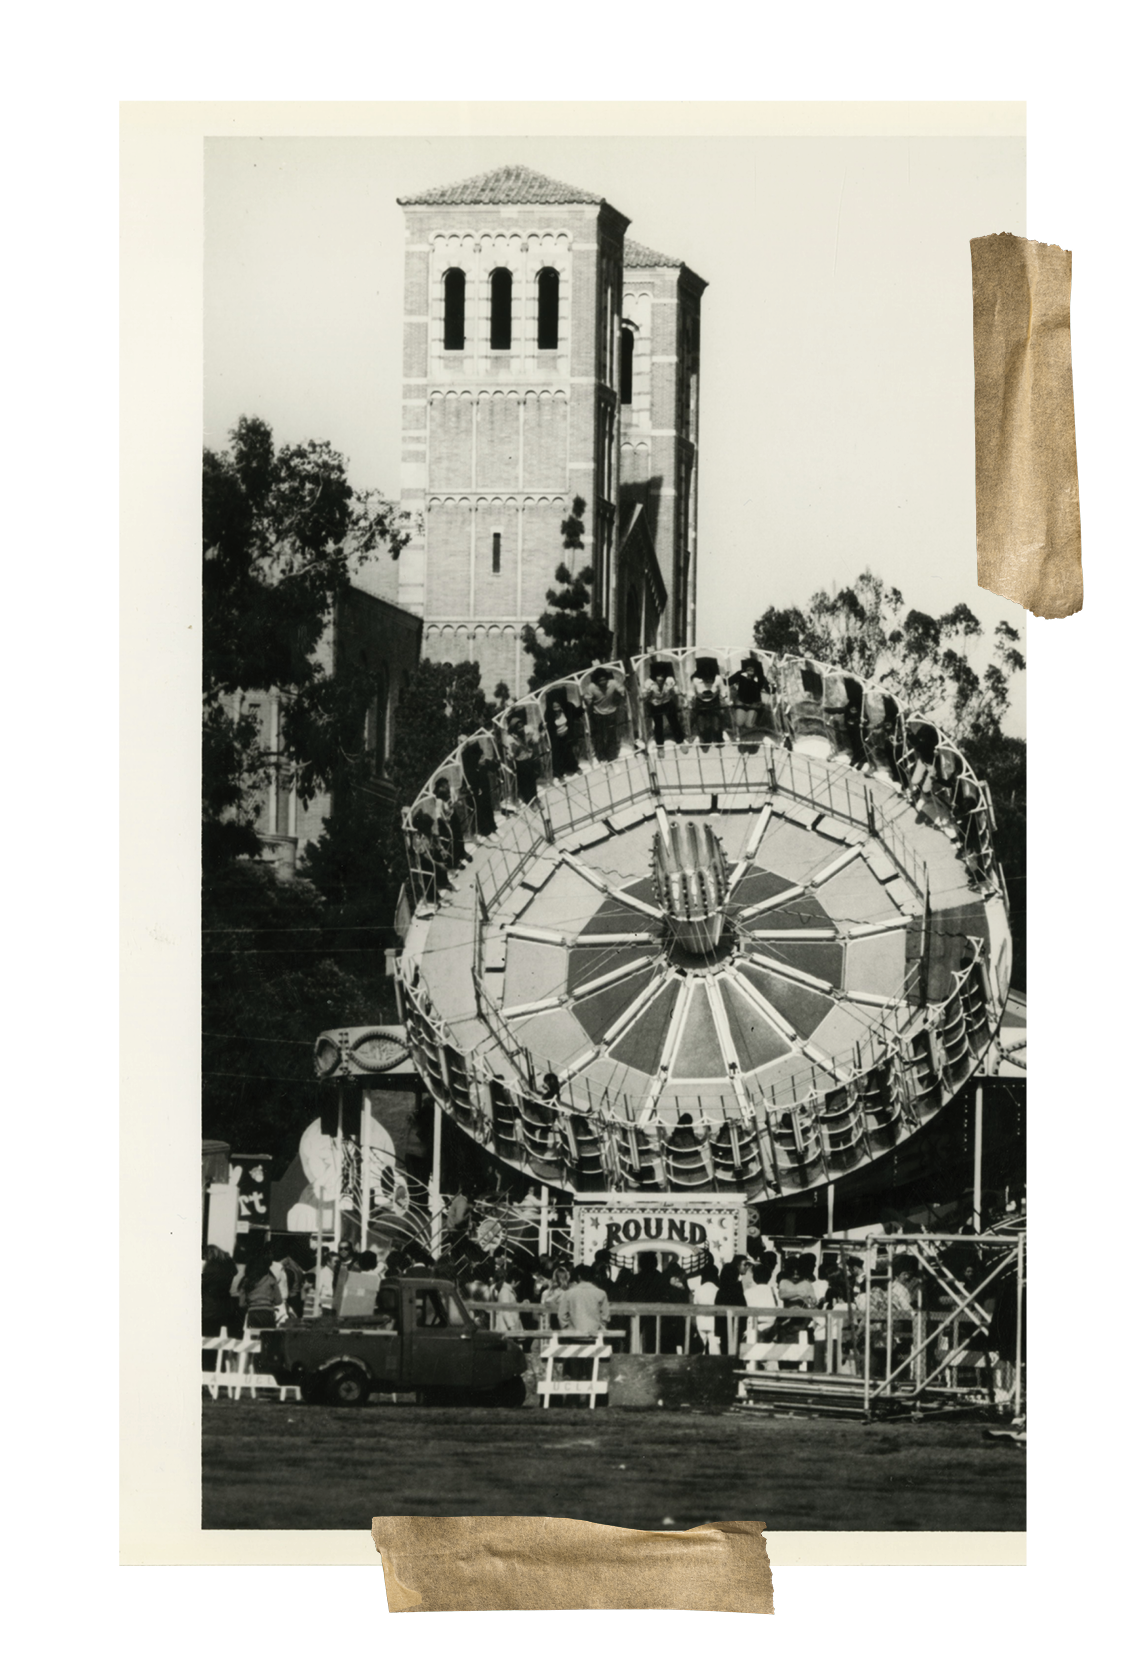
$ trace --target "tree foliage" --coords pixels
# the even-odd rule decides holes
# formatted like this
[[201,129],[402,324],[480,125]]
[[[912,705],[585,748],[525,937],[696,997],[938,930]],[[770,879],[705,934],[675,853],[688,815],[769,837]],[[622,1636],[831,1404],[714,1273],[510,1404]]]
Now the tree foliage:
[[[316,1114],[313,1042],[323,1028],[378,1021],[384,985],[371,961],[384,959],[384,948],[366,956],[356,952],[362,936],[340,933],[316,888],[304,881],[280,881],[260,862],[234,862],[210,875],[204,888],[202,1000],[203,1134],[227,1140],[235,1150],[265,1150],[283,1161],[295,1153],[301,1131]],[[363,975],[346,969],[363,965]]]
[[804,607],[768,608],[754,624],[755,645],[776,653],[807,656],[854,672],[869,682],[885,675],[908,709],[933,717],[960,745],[972,769],[990,785],[997,823],[995,845],[1008,886],[1014,943],[1014,982],[1021,989],[1026,985],[1026,742],[1003,733],[1002,722],[1010,706],[1012,677],[1026,668],[1016,629],[1001,620],[990,644],[984,642],[981,623],[964,602],[937,618],[906,607],[902,594],[867,570],[851,585],[832,594],[819,590]]
[[259,801],[266,790],[270,760],[260,751],[257,719],[228,698],[246,691],[280,690],[284,694],[278,766],[290,770],[303,802],[330,785],[361,744],[362,717],[373,690],[361,667],[325,668],[317,651],[338,598],[364,559],[380,547],[396,557],[408,539],[400,513],[377,492],[358,492],[349,485],[344,459],[323,440],[275,449],[272,431],[262,419],[243,417],[231,432],[229,450],[203,453],[203,787],[204,857],[207,864],[258,850],[253,828]]
[[937,618],[907,607],[901,592],[867,570],[851,585],[834,592],[817,591],[804,608],[766,609],[754,625],[755,646],[778,653],[801,654],[852,671],[869,682],[886,676],[909,708],[931,716],[957,739],[998,734],[1010,703],[1010,678],[1025,668],[1017,631],[1005,621],[998,622],[984,665],[981,623],[964,602]]
[[[329,668],[319,650],[337,604],[362,561],[380,547],[396,556],[408,538],[397,511],[379,495],[351,489],[343,460],[325,441],[275,449],[271,428],[259,419],[242,418],[225,452],[205,451],[203,463],[203,1131],[237,1146],[289,1156],[314,1107],[312,1055],[314,1036],[332,1025],[376,1021],[391,997],[385,973],[385,927],[393,916],[391,875],[378,861],[383,811],[356,790],[367,771],[362,749],[365,711],[375,691],[368,673],[355,666]],[[273,770],[305,800],[330,788],[339,807],[338,849],[322,870],[323,892],[306,880],[282,881],[262,862],[235,860],[259,856],[256,818]],[[255,713],[238,697],[276,688],[281,694],[279,750],[271,759]]]
[[409,805],[434,770],[458,744],[459,735],[467,735],[489,723],[494,710],[482,691],[480,666],[476,662],[436,663],[422,660],[397,704],[392,772],[400,804]]
[[[527,624],[522,633],[522,644],[535,662],[529,681],[530,689],[537,689],[554,680],[580,672],[595,661],[609,659],[612,651],[612,633],[606,621],[592,612],[593,569],[587,565],[578,572],[562,560],[554,574],[560,589],[549,588],[546,593],[548,608],[539,618],[536,628]],[[563,547],[569,552],[583,550],[585,500],[575,497],[569,515],[561,524]]]

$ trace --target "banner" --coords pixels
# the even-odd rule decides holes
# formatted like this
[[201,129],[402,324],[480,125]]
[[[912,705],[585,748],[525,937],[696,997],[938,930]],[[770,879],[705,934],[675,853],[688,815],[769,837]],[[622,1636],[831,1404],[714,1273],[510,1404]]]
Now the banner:
[[709,1253],[718,1267],[746,1251],[747,1214],[743,1194],[659,1194],[629,1193],[609,1195],[575,1195],[573,1229],[574,1260],[589,1265],[600,1250],[607,1249],[615,1266],[635,1268],[640,1252],[654,1251],[662,1268],[668,1255],[675,1256],[686,1273],[697,1271]]

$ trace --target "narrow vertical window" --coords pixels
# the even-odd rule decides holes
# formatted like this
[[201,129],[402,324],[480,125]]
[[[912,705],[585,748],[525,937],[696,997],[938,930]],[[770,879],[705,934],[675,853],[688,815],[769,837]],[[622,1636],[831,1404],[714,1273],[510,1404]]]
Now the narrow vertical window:
[[551,268],[544,268],[539,272],[537,282],[538,323],[537,346],[539,350],[556,350],[558,345],[559,299],[560,280],[557,271]]
[[623,327],[621,333],[620,378],[620,403],[627,405],[632,403],[633,368],[634,336],[633,331],[627,327]]
[[490,342],[491,351],[509,351],[512,345],[512,274],[508,269],[498,268],[491,275]]
[[446,272],[444,283],[444,351],[463,351],[465,346],[465,295],[466,281],[464,271],[455,268]]
[[492,571],[495,575],[501,573],[501,552],[502,536],[501,532],[493,532],[492,537]]

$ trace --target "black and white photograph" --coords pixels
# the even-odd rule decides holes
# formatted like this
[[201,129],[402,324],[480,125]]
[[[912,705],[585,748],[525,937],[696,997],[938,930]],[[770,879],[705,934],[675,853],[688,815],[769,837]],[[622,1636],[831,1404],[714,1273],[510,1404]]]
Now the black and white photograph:
[[977,586],[970,239],[1025,226],[1025,140],[997,131],[902,136],[208,137],[203,158],[201,1389],[203,1530],[351,1530],[386,1515],[571,1517],[642,1530],[761,1520],[776,1532],[1018,1533],[1026,1528],[1026,645],[1023,609]]

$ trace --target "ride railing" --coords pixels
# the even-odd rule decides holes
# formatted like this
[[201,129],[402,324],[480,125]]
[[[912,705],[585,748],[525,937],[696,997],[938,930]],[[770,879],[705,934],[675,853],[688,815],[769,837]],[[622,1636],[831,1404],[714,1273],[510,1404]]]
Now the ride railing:
[[[921,1011],[909,977],[895,1002],[874,1017],[864,1010],[872,1028],[847,1051],[811,1059],[762,1088],[748,1080],[686,1096],[672,1090],[673,1128],[655,1117],[655,1083],[642,1101],[626,1094],[612,1095],[586,1071],[593,1057],[570,1064],[542,1058],[520,1044],[474,966],[475,1005],[496,1046],[464,1051],[455,1046],[424,985],[405,990],[404,1016],[416,1064],[435,1098],[490,1149],[527,1167],[540,1181],[569,1190],[665,1188],[740,1191],[776,1195],[839,1178],[859,1162],[872,1159],[918,1127],[965,1083],[988,1048],[1002,1018],[987,966],[985,940],[971,938],[967,964],[953,975],[948,991]],[[474,937],[480,950],[484,926],[478,912]]]
[[[994,816],[989,793],[957,746],[929,717],[905,709],[883,682],[867,686],[861,677],[810,659],[751,650],[661,650],[605,663],[577,677],[560,679],[513,703],[448,755],[401,817],[415,894],[419,901],[436,901],[441,871],[461,843],[492,831],[500,814],[536,798],[540,788],[577,780],[584,766],[612,764],[627,778],[634,755],[647,751],[655,778],[671,770],[675,737],[658,741],[649,691],[650,671],[668,666],[675,727],[700,763],[703,785],[712,761],[722,789],[731,789],[735,772],[714,763],[725,753],[741,760],[763,749],[769,770],[789,771],[796,795],[801,770],[832,760],[843,766],[829,778],[825,808],[861,826],[864,820],[863,771],[905,790],[934,822],[953,831],[967,865],[977,879],[1003,887],[994,852]],[[636,776],[607,790],[608,803],[577,804],[570,827],[594,820],[649,790],[638,761]],[[747,705],[729,677],[730,667],[752,659],[760,677],[759,692]],[[915,885],[909,848],[893,835],[893,855]],[[614,711],[602,717],[596,673],[603,673]],[[710,688],[717,704],[702,717],[697,690]]]
[[[874,1278],[857,1290],[851,1304],[838,1299],[831,1307],[810,1307],[634,1302],[611,1298],[605,1329],[614,1337],[614,1353],[634,1355],[724,1355],[744,1364],[745,1390],[781,1390],[797,1373],[801,1388],[814,1390],[817,1378],[850,1388],[869,1415],[892,1403],[921,1404],[931,1397],[1005,1405],[1012,1417],[1021,1418],[1024,1410],[1024,1348],[1005,1350],[992,1345],[990,1316],[969,1312],[966,1298],[939,1309],[916,1300],[905,1311],[879,1305],[883,1280]],[[557,1301],[508,1303],[466,1298],[467,1306],[485,1325],[515,1336],[522,1345],[540,1344],[560,1330]],[[1017,1277],[1020,1311],[1026,1284],[1019,1265],[1022,1247],[1009,1242],[1009,1249],[980,1281],[980,1290],[998,1293],[1008,1278]],[[777,1344],[776,1355],[792,1354],[796,1360],[754,1369],[753,1350],[757,1344]]]
[[[741,1305],[633,1302],[610,1298],[608,1328],[617,1331],[625,1339],[616,1352],[636,1354],[687,1354],[693,1352],[722,1353],[737,1357],[748,1340],[774,1327],[839,1325],[842,1317],[828,1310],[793,1308],[751,1308]],[[537,1302],[501,1303],[466,1297],[466,1306],[474,1313],[485,1315],[492,1326],[496,1317],[503,1317],[524,1339],[545,1337],[557,1329],[558,1299]]]

